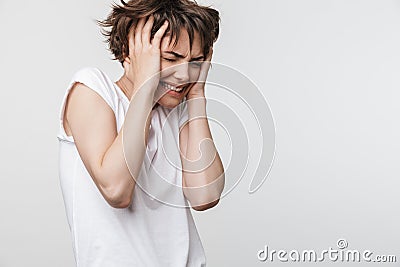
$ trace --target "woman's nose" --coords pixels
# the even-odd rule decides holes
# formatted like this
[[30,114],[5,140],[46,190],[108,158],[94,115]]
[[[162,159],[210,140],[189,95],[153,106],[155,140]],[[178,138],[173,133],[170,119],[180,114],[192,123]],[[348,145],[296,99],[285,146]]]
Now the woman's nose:
[[186,62],[184,63],[179,64],[174,67],[175,71],[174,72],[174,78],[181,83],[185,83],[189,81],[189,63]]

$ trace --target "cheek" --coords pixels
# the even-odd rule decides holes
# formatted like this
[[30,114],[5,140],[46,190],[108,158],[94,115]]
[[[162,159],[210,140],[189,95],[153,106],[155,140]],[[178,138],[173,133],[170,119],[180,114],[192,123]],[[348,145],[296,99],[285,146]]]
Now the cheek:
[[200,68],[193,68],[195,67],[189,69],[189,73],[190,81],[193,82],[197,81],[199,77],[200,73]]
[[170,62],[166,61],[162,59],[161,58],[160,69],[161,73],[161,77],[166,77],[172,74],[173,72],[173,67],[172,69],[173,64]]

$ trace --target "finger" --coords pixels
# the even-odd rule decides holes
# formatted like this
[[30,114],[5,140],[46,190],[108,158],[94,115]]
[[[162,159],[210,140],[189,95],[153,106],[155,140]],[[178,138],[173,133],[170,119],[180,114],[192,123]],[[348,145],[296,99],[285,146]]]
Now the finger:
[[213,52],[213,48],[211,47],[209,52],[204,62],[202,63],[200,71],[199,80],[199,81],[204,82],[206,81],[211,64],[211,60]]
[[199,76],[198,81],[198,82],[202,82],[202,83],[206,82],[207,76],[208,76],[208,72],[210,64],[211,63],[206,62],[205,61],[202,65]]
[[128,35],[128,55],[125,59],[131,56],[132,54],[133,56],[134,46],[134,35],[135,27],[131,27],[130,31]]
[[213,53],[213,46],[211,46],[208,54],[206,58],[206,61],[211,61],[211,60]]
[[145,22],[145,18],[140,18],[139,21],[136,26],[135,31],[135,38],[134,36],[135,41],[135,45],[138,49],[139,48],[142,46],[141,34],[142,36],[142,29]]
[[160,47],[161,40],[167,29],[169,24],[168,20],[167,19],[164,23],[155,34],[153,38],[152,45],[157,48],[159,49]]
[[150,39],[151,31],[154,21],[154,16],[152,15],[151,14],[143,28],[142,35],[142,44],[145,45],[149,45],[150,43]]

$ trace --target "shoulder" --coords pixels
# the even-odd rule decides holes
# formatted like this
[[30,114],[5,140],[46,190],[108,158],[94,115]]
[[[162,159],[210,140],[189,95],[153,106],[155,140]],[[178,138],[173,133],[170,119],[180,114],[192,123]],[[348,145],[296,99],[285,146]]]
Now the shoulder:
[[83,84],[94,91],[101,96],[108,105],[114,110],[117,104],[118,98],[115,88],[114,84],[110,78],[103,71],[98,68],[94,67],[84,67],[77,70],[73,75],[70,83],[70,87],[78,82]]
[[[79,80],[91,82],[102,87],[110,89],[115,89],[109,87],[113,87],[111,79],[104,72],[98,68],[94,67],[85,67],[78,69],[73,75],[72,80]],[[109,92],[114,91],[116,90],[110,90],[111,91]],[[96,89],[98,88],[93,88]]]

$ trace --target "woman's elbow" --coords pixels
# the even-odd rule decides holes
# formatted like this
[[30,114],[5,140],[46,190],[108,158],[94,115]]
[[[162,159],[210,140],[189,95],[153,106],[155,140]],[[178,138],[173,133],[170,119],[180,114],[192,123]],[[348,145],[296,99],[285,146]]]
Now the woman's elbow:
[[125,209],[129,207],[131,205],[132,199],[117,197],[108,197],[106,200],[108,204],[112,207],[116,209]]
[[127,208],[131,205],[132,201],[132,197],[129,197],[123,196],[119,194],[116,194],[112,195],[108,195],[106,199],[107,203],[112,207],[114,208],[121,209]]
[[133,188],[130,187],[132,186],[121,186],[120,188],[116,187],[105,190],[106,193],[104,195],[106,201],[110,206],[114,208],[121,209],[127,208],[132,204],[133,194]]
[[204,204],[195,206],[192,206],[193,209],[197,211],[204,211],[209,209],[215,206],[219,203],[219,198],[209,203]]

